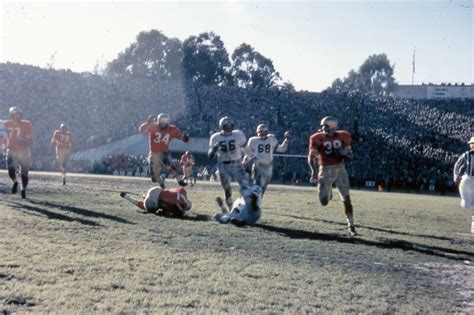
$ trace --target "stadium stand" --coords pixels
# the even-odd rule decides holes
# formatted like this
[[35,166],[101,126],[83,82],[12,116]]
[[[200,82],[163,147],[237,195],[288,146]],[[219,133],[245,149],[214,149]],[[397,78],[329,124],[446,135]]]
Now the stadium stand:
[[[0,65],[0,118],[6,118],[9,106],[17,106],[22,109],[26,118],[32,121],[34,133],[33,155],[36,169],[49,169],[53,150],[49,144],[52,132],[62,122],[67,123],[76,136],[74,151],[82,150],[117,141],[137,134],[137,127],[148,115],[163,112],[170,113],[173,121],[183,130],[188,131],[192,137],[207,138],[217,129],[218,119],[224,115],[232,115],[238,127],[250,137],[259,123],[266,123],[280,140],[285,130],[289,130],[293,135],[289,148],[288,154],[307,154],[308,136],[317,129],[320,118],[327,115],[338,117],[340,127],[351,132],[353,136],[354,160],[347,164],[351,179],[355,185],[363,186],[367,182],[374,182],[376,187],[381,185],[387,190],[398,188],[410,190],[432,190],[445,191],[453,188],[450,174],[455,160],[465,147],[465,142],[471,135],[471,125],[474,120],[474,101],[466,99],[434,100],[413,100],[350,94],[317,93],[270,89],[243,89],[235,87],[189,86],[180,82],[164,82],[157,84],[146,79],[126,80],[112,80],[88,73],[74,73],[70,71],[43,69],[36,67],[8,63]],[[298,182],[308,179],[308,168],[304,159],[280,158],[275,161],[275,178],[285,182],[289,181]],[[81,157],[71,163],[77,170],[90,171],[102,169],[99,164],[91,165]],[[133,165],[143,168],[137,153],[130,157]],[[102,171],[110,168],[113,163],[103,163]]]

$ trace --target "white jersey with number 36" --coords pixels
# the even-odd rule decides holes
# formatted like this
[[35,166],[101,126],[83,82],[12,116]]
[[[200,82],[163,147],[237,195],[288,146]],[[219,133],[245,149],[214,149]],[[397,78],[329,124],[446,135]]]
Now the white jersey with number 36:
[[270,164],[273,160],[273,153],[276,147],[277,152],[282,152],[286,151],[288,145],[286,140],[280,145],[278,145],[278,141],[273,134],[269,134],[265,139],[257,136],[250,138],[247,147],[247,155],[251,158],[255,157],[256,161],[263,164]]
[[246,138],[242,131],[238,130],[233,130],[231,134],[225,136],[218,132],[213,134],[210,139],[210,148],[212,148],[215,144],[220,143],[217,151],[217,158],[219,162],[228,162],[242,159],[242,147],[245,146]]

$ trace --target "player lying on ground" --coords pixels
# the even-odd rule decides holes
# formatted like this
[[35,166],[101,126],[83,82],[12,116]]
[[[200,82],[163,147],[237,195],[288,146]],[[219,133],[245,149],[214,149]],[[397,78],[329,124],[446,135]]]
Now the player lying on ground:
[[136,206],[150,213],[154,213],[162,215],[171,214],[178,216],[182,216],[191,209],[192,205],[191,201],[187,197],[187,192],[182,186],[174,189],[162,189],[159,185],[148,190],[141,199],[137,199],[134,195],[126,192],[121,192],[120,196]]
[[460,203],[462,208],[472,210],[471,225],[471,233],[474,233],[474,136],[468,141],[469,147],[469,151],[467,151],[461,155],[455,164],[454,169],[454,181],[459,187],[459,191],[461,199]]
[[253,225],[260,219],[261,215],[261,207],[262,189],[257,185],[252,185],[250,188],[251,193],[250,202],[246,202],[243,197],[238,198],[233,204],[232,209],[228,211],[221,197],[217,197],[216,201],[221,211],[221,213],[217,213],[214,217],[218,222],[224,224],[231,223],[238,226]]

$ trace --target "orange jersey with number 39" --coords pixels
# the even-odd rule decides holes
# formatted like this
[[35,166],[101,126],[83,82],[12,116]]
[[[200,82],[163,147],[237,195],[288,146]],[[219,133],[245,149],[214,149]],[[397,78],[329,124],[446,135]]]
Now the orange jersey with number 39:
[[339,164],[343,162],[343,157],[336,153],[337,149],[342,148],[350,147],[352,142],[350,133],[346,131],[338,130],[340,131],[335,131],[334,135],[330,136],[323,132],[318,132],[314,134],[310,137],[309,146],[309,151],[316,150],[318,153],[318,161],[319,165],[335,165]]
[[179,139],[183,136],[181,132],[175,125],[169,125],[166,130],[161,130],[158,125],[158,124],[154,122],[150,122],[142,125],[139,129],[140,132],[148,132],[149,136],[149,147],[151,152],[155,153],[159,153],[168,152],[169,148],[169,143],[174,139]]

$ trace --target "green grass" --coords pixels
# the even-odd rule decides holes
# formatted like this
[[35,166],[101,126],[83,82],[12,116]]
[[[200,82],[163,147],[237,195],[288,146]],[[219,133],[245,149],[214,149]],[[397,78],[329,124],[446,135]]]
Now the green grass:
[[258,226],[241,228],[215,223],[211,216],[219,210],[213,200],[222,193],[218,184],[201,182],[188,190],[194,208],[184,220],[137,213],[133,206],[118,196],[120,189],[140,193],[151,186],[149,180],[129,178],[70,176],[68,186],[63,187],[58,176],[33,173],[27,201],[8,194],[10,184],[3,172],[0,187],[0,312],[67,313],[362,313],[422,313],[437,314],[474,312],[474,267],[464,262],[474,259],[474,237],[468,233],[470,226],[470,212],[460,209],[458,198],[407,194],[353,191],[352,197],[359,236],[353,239],[348,236],[341,203],[337,197],[326,207],[319,206],[316,189],[311,188],[271,186],[264,199],[262,220]]

